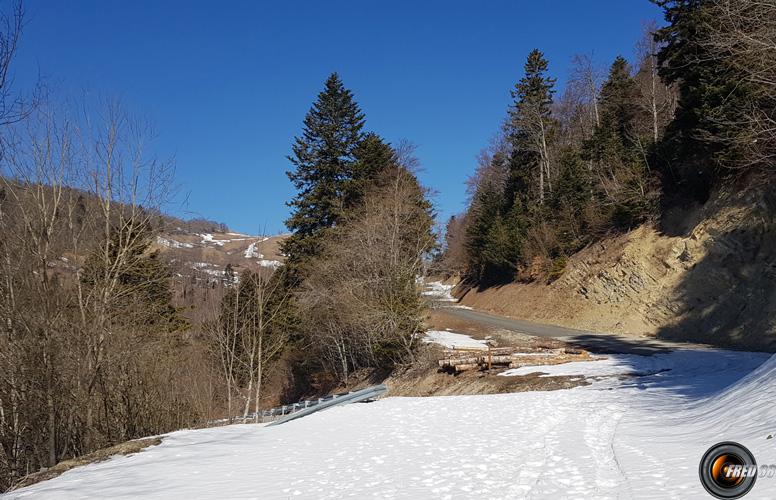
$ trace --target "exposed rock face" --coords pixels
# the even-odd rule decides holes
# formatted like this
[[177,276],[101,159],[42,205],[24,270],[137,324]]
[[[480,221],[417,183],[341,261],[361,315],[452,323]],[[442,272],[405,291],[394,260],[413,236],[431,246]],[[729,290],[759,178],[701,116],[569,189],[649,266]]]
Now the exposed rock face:
[[776,350],[776,196],[767,189],[751,189],[743,193],[722,193],[702,208],[684,212],[662,226],[644,225],[624,235],[595,244],[572,257],[563,276],[552,284],[513,284],[498,288],[468,292],[462,300],[464,304],[516,317],[585,329],[647,335],[753,349]]
[[669,338],[686,338],[694,340],[710,338],[719,343],[749,348],[776,350],[776,226],[773,221],[776,214],[776,196],[767,190],[750,192],[739,198],[733,194],[715,204],[723,206],[693,230],[688,239],[696,245],[690,246],[691,264],[669,295],[669,299],[678,306],[679,318],[658,328],[657,335]]

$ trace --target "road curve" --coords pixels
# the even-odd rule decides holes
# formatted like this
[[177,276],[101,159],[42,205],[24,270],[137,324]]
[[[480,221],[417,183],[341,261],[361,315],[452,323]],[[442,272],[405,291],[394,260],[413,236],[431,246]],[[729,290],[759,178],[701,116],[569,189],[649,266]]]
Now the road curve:
[[696,344],[663,341],[649,337],[630,335],[632,336],[587,331],[511,318],[475,310],[438,303],[436,309],[450,315],[486,326],[540,337],[555,338],[597,353],[617,353],[649,355],[659,352],[663,352],[682,347],[692,347],[696,348],[707,347]]

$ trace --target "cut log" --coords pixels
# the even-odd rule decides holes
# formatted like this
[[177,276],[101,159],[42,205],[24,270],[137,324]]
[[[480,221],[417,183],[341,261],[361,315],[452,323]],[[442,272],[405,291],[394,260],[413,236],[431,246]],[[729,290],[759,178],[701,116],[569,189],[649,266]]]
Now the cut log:
[[480,368],[480,364],[459,364],[454,367],[456,372],[460,372],[465,371],[478,369]]

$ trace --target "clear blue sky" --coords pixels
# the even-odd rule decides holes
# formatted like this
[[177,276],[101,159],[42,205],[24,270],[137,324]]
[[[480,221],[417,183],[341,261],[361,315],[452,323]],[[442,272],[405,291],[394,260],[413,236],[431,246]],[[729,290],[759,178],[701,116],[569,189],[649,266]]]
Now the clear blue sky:
[[299,133],[302,120],[328,74],[337,70],[367,115],[367,127],[393,142],[405,138],[417,144],[423,183],[436,191],[435,202],[443,219],[465,208],[465,181],[474,169],[476,156],[496,132],[509,102],[509,91],[520,75],[525,57],[535,46],[546,53],[552,74],[563,84],[572,54],[593,52],[597,61],[609,63],[619,52],[630,58],[643,21],[662,18],[658,8],[647,0],[549,1],[284,1],[264,2],[76,0],[70,1],[27,0],[28,21],[18,58],[19,82],[37,70],[73,97],[87,92],[120,99],[129,110],[153,121],[158,137],[154,145],[158,157],[175,156],[178,183],[189,201],[170,204],[169,212],[186,217],[201,216],[227,223],[231,228],[250,233],[282,231],[293,189],[285,174],[292,137]]

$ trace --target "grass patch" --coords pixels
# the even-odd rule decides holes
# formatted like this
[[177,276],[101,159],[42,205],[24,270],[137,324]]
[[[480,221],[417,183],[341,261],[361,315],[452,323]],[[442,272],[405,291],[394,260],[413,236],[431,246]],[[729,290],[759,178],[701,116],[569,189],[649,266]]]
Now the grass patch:
[[128,455],[139,452],[146,448],[160,444],[163,438],[157,437],[153,437],[128,441],[78,457],[60,462],[53,466],[28,475],[23,478],[15,485],[10,489],[13,490],[25,487],[54,478],[71,469],[85,465],[104,461],[116,455]]

